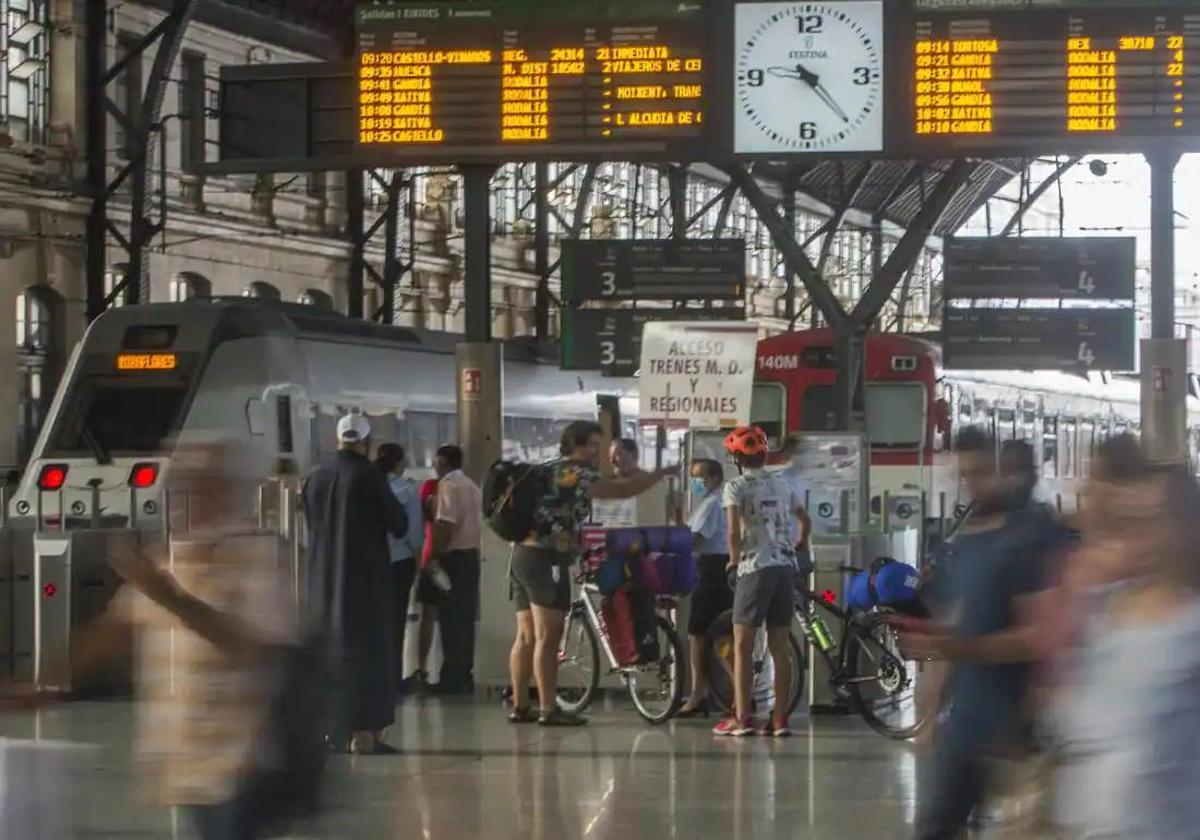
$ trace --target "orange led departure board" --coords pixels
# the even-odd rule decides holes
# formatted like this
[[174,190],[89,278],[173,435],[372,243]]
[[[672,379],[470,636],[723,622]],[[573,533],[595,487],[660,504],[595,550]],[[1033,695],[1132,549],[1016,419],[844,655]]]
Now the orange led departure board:
[[391,149],[402,159],[495,159],[664,156],[683,158],[705,155],[705,20],[701,2],[574,0],[556,3],[518,2],[439,2],[369,5],[358,9],[357,97],[358,111],[357,141],[360,148]]
[[1126,147],[1133,151],[1148,142],[1172,140],[1185,147],[1200,141],[1200,3],[1178,0],[1164,4],[1069,0],[1026,0],[1025,4],[1004,0],[915,0],[911,49],[909,146],[931,150],[1033,148],[1051,152],[1058,148],[1101,149]]

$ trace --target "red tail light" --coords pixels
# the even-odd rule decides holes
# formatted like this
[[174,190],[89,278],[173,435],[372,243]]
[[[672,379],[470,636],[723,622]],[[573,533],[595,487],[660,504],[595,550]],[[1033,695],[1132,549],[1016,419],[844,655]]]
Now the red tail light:
[[837,594],[831,590],[824,590],[821,594],[822,599],[826,604],[833,605],[837,604]]
[[139,463],[134,465],[131,471],[128,482],[130,486],[139,489],[143,489],[151,487],[156,482],[158,473],[158,465],[151,463]]
[[59,464],[47,464],[42,467],[38,479],[38,486],[40,490],[47,491],[55,491],[59,490],[64,486],[69,469],[67,465]]

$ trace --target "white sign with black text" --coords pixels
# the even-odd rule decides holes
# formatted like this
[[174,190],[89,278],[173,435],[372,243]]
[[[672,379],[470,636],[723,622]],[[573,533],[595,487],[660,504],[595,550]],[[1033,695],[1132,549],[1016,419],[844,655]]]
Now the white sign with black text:
[[640,395],[640,418],[642,422],[664,422],[670,425],[685,425],[693,429],[717,429],[750,423],[758,329],[756,325],[742,322],[650,322],[645,325],[642,339],[639,391]]

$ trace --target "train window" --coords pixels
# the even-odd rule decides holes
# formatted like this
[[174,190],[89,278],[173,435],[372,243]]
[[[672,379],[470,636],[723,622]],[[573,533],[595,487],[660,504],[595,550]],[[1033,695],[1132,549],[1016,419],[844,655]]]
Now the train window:
[[1059,475],[1063,477],[1077,476],[1076,444],[1077,440],[1077,421],[1072,418],[1065,418],[1060,423],[1060,441],[1061,462]]
[[186,382],[165,382],[135,385],[92,379],[81,386],[75,409],[64,415],[72,419],[63,422],[56,435],[54,449],[56,453],[97,453],[96,449],[106,454],[126,453],[147,454],[162,451],[177,426],[188,390]]
[[836,357],[834,348],[827,346],[804,347],[801,353],[801,362],[804,367],[812,369],[834,369],[836,365]]
[[1095,424],[1091,421],[1081,421],[1079,425],[1079,457],[1078,461],[1079,467],[1079,476],[1085,478],[1091,475],[1092,458],[1095,444]]
[[783,438],[785,429],[786,391],[784,387],[777,383],[754,384],[751,409],[751,423],[763,429],[773,447],[779,447]]
[[802,401],[801,430],[813,432],[836,431],[837,425],[836,393],[834,386],[809,386],[804,391]]
[[294,444],[291,416],[291,398],[287,395],[277,395],[276,402],[278,448],[279,453],[289,454],[293,452]]
[[178,329],[177,325],[136,325],[126,328],[122,341],[122,349],[151,351],[169,349],[174,344]]
[[1058,417],[1046,417],[1043,421],[1043,451],[1042,472],[1043,478],[1050,479],[1058,477]]
[[913,383],[898,384],[868,384],[866,391],[866,412],[868,437],[873,448],[919,448],[925,440],[927,409],[926,393],[923,386]]

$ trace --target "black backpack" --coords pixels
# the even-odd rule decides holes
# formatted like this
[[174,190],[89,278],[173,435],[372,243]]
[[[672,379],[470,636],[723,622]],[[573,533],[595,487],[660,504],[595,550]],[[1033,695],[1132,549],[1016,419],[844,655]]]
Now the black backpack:
[[534,511],[546,492],[549,479],[549,469],[544,465],[499,460],[492,464],[485,477],[482,488],[483,513],[490,528],[501,538],[509,542],[519,542],[525,540],[534,529]]

